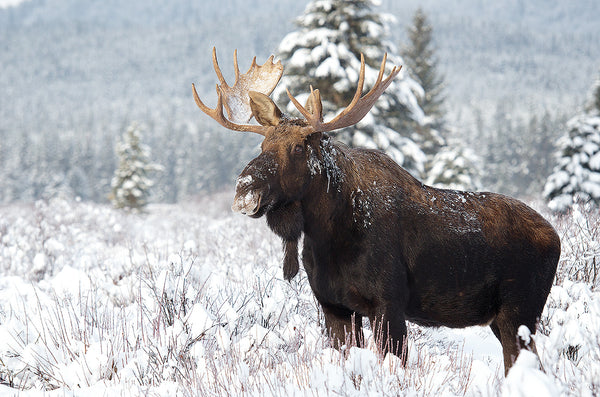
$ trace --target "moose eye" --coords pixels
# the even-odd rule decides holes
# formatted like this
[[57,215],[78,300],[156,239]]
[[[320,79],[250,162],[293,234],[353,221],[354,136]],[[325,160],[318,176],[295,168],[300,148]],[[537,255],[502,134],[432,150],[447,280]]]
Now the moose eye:
[[304,147],[301,145],[296,145],[293,150],[293,153],[296,155],[302,155],[304,152]]

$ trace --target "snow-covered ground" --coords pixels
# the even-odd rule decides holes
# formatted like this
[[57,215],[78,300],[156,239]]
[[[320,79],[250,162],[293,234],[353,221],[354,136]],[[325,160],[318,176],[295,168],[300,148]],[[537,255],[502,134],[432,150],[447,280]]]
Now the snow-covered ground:
[[501,347],[488,329],[479,327],[460,330],[422,328],[409,325],[409,363],[404,369],[395,356],[379,357],[372,345],[365,349],[350,347],[343,355],[329,347],[322,333],[323,319],[302,270],[291,283],[283,281],[281,244],[261,220],[254,220],[228,212],[230,195],[218,195],[189,204],[150,206],[147,214],[131,214],[101,205],[59,199],[27,205],[0,206],[0,395],[104,395],[285,396],[356,395],[483,396],[503,394],[509,396],[591,396],[600,394],[600,230],[599,213],[578,209],[564,218],[552,219],[563,240],[563,255],[557,279],[535,338],[546,374],[538,370],[535,356],[523,352],[506,380],[503,375]]

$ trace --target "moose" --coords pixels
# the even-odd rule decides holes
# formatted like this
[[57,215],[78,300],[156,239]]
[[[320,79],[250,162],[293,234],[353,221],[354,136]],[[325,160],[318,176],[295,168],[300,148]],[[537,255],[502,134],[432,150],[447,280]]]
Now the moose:
[[[282,238],[284,245],[284,277],[290,281],[299,270],[298,243],[303,235],[301,259],[311,288],[324,313],[326,329],[334,345],[339,348],[352,332],[357,343],[362,343],[362,318],[367,316],[384,354],[390,352],[406,360],[406,320],[421,325],[459,328],[477,325],[489,326],[502,345],[506,374],[523,348],[536,349],[534,344],[527,345],[518,335],[518,327],[525,325],[534,333],[552,284],[560,254],[560,240],[554,229],[542,216],[520,201],[500,194],[439,189],[424,185],[381,151],[348,147],[333,140],[327,133],[357,124],[364,117],[398,74],[401,68],[394,66],[384,80],[387,53],[383,58],[377,79],[369,92],[363,95],[365,79],[365,60],[362,54],[357,89],[349,105],[330,121],[324,122],[319,90],[311,87],[306,105],[302,106],[287,89],[287,96],[304,118],[293,118],[284,114],[269,97],[283,74],[281,60],[274,64],[272,55],[263,65],[257,65],[255,57],[247,73],[240,75],[235,52],[235,85],[229,86],[223,77],[213,48],[213,66],[218,77],[216,108],[210,108],[201,101],[193,85],[195,103],[206,114],[229,130],[262,134],[261,153],[248,164],[237,179],[233,210],[254,218],[265,216],[272,231]],[[258,124],[249,124],[253,116]]]

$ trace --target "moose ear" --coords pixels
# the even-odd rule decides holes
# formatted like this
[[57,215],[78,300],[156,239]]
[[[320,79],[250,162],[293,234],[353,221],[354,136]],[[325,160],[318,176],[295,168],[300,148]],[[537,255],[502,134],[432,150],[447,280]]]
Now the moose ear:
[[[317,89],[313,91],[312,91],[308,98],[306,104],[305,108],[312,114],[315,114],[315,110],[320,116],[320,121],[324,121],[322,119],[322,104],[319,90]],[[311,89],[312,90],[312,86]]]
[[258,123],[264,126],[273,126],[278,125],[283,114],[273,101],[267,95],[254,91],[249,91],[248,94],[250,98],[250,105],[253,115]]

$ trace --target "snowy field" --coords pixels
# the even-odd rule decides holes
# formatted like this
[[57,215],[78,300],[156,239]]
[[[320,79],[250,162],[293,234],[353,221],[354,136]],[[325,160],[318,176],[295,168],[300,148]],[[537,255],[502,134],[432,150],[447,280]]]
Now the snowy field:
[[458,330],[409,327],[409,364],[403,369],[395,356],[379,357],[372,345],[365,349],[350,347],[342,354],[330,348],[322,332],[323,319],[302,270],[290,284],[282,279],[282,246],[263,221],[229,213],[230,195],[218,195],[189,204],[150,206],[146,214],[130,214],[101,205],[57,199],[33,204],[0,206],[0,395],[91,396],[117,395],[186,396],[323,396],[328,395],[371,396],[521,396],[599,396],[600,390],[600,223],[598,213],[579,209],[562,218],[551,218],[563,240],[563,254],[557,277],[535,338],[546,373],[538,371],[534,356],[523,353],[506,380],[503,375],[501,347],[487,327]]

